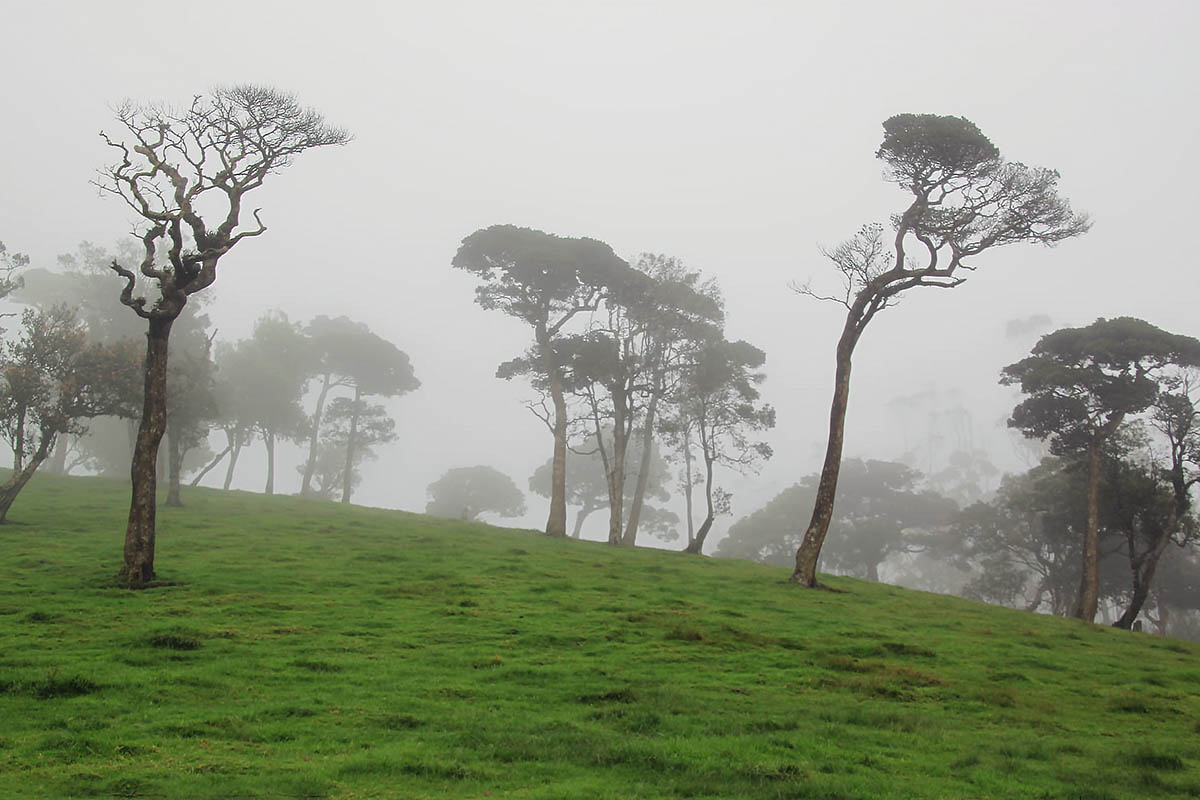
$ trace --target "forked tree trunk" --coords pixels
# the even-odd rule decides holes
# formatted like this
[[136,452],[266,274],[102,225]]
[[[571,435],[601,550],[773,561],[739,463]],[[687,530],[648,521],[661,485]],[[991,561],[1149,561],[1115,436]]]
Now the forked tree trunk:
[[318,456],[320,424],[326,399],[331,386],[331,374],[327,373],[323,377],[322,386],[318,396],[316,407],[312,419],[312,430],[309,440],[309,450],[303,475],[300,493],[302,497],[310,497],[314,494],[311,488],[311,484],[315,471]]
[[166,428],[168,339],[174,319],[153,317],[148,320],[143,412],[137,433],[131,467],[132,493],[124,549],[124,561],[118,578],[131,588],[144,587],[154,579],[156,500],[156,469],[158,449]]
[[688,546],[685,548],[685,552],[698,555],[703,553],[704,542],[712,527],[715,517],[715,510],[713,500],[713,460],[706,455],[705,459],[706,471],[705,487],[706,515],[699,528],[694,538],[690,538]]
[[637,479],[624,534],[624,543],[628,545],[635,545],[645,494],[647,490],[652,457],[653,435],[653,427],[656,416],[656,410],[659,397],[657,392],[651,397],[647,410],[642,439],[642,451]]
[[168,490],[166,500],[166,505],[172,507],[182,507],[181,494],[181,472],[184,453],[179,443],[180,438],[177,433],[167,436],[168,456]]
[[558,365],[555,360],[551,341],[545,326],[541,324],[535,332],[548,382],[548,388],[554,409],[553,432],[554,439],[552,461],[550,508],[545,530],[546,535],[556,537],[566,537],[566,486],[567,432],[568,420],[564,386]]
[[818,587],[816,574],[821,550],[832,518],[843,449],[844,428],[850,385],[852,354],[859,336],[849,319],[837,346],[834,392],[831,406],[828,443],[811,519],[803,540],[796,553],[795,568],[790,580],[810,588]]
[[217,466],[224,457],[232,451],[232,445],[227,445],[227,447],[216,456],[194,477],[189,485],[193,487],[198,486],[201,480],[213,469]]
[[55,434],[43,432],[39,446],[22,469],[15,471],[5,483],[0,488],[0,525],[7,521],[6,516],[17,496],[32,477],[47,456],[55,438]]
[[264,439],[267,455],[267,476],[264,491],[265,495],[273,495],[274,491],[275,461],[275,438],[273,432],[264,432]]
[[353,470],[355,447],[357,435],[357,428],[361,390],[356,385],[346,451],[346,457],[343,475],[343,489],[341,502],[349,504],[350,500],[353,482]]

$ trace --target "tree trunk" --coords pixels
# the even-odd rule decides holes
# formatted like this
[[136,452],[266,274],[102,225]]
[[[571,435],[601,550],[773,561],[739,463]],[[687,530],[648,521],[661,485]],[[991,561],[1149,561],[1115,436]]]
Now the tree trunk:
[[795,568],[790,580],[810,588],[818,587],[816,572],[821,550],[832,518],[842,455],[845,419],[847,410],[851,372],[851,358],[859,335],[849,319],[837,346],[834,393],[831,405],[828,443],[811,519],[803,540],[796,553]]
[[346,452],[346,458],[343,475],[343,489],[341,503],[350,503],[353,480],[353,462],[357,433],[357,426],[361,393],[360,387],[356,386]]
[[[1149,595],[1154,576],[1161,557],[1171,541],[1178,520],[1173,511],[1167,526],[1153,548],[1138,559],[1131,559],[1132,584],[1133,592],[1128,606],[1120,618],[1112,626],[1129,630],[1139,615]],[[1131,536],[1130,545],[1132,554],[1133,541]]]
[[580,539],[582,527],[585,520],[596,508],[590,505],[586,505],[581,507],[576,516],[573,530],[571,536],[576,539]]
[[625,481],[625,468],[628,440],[626,425],[628,410],[625,405],[623,392],[613,390],[612,394],[614,413],[612,458],[608,470],[608,479],[610,508],[609,531],[608,543],[615,545],[632,545],[632,542],[625,542],[623,538],[623,527],[624,515],[623,508]]
[[66,464],[67,455],[70,449],[70,436],[64,433],[58,436],[50,457],[48,468],[52,474],[62,475],[67,474],[68,470]]
[[[168,490],[166,500],[166,505],[172,507],[182,507],[181,496],[181,472],[184,453],[179,443],[180,438],[176,431],[175,435],[168,435],[167,439],[168,453]],[[172,427],[168,421],[168,428]]]
[[46,457],[55,439],[55,434],[42,432],[42,439],[37,450],[31,456],[29,460],[22,469],[15,471],[0,489],[0,524],[7,522],[6,516],[17,496],[32,477]]
[[691,471],[692,455],[691,455],[689,430],[685,427],[683,432],[682,449],[684,458],[685,472],[683,487],[685,497],[687,532],[688,549],[690,549],[695,539],[693,496],[693,488]]
[[315,470],[318,455],[320,423],[324,406],[331,383],[331,374],[327,373],[323,377],[322,387],[319,393],[315,410],[312,419],[312,430],[309,442],[309,450],[302,481],[300,493],[302,497],[313,497],[311,483]]
[[229,490],[233,479],[235,469],[243,446],[240,439],[240,432],[235,432],[231,434],[227,431],[227,436],[229,440],[230,458],[222,488],[227,491]]
[[879,570],[878,572],[879,562],[870,562],[867,566],[867,572],[866,579],[872,582],[879,583]]
[[552,463],[550,508],[545,531],[549,537],[566,537],[566,475],[567,429],[568,422],[564,388],[561,374],[553,353],[552,342],[544,325],[539,325],[535,332],[548,382],[548,387],[554,409],[553,432],[554,441]]
[[166,428],[168,339],[174,319],[154,317],[148,320],[147,347],[145,366],[144,406],[135,444],[130,473],[132,483],[131,502],[124,547],[123,564],[118,577],[131,588],[144,587],[154,579],[156,503],[156,471],[158,448]]
[[640,516],[648,483],[652,457],[653,435],[653,428],[659,396],[657,392],[651,396],[647,410],[642,439],[642,452],[637,479],[624,534],[624,543],[628,545],[634,545],[640,520]]
[[216,467],[223,458],[232,451],[232,445],[227,445],[227,447],[222,451],[207,464],[189,484],[193,487],[198,486],[200,482],[212,469]]
[[273,432],[264,432],[264,442],[266,447],[267,457],[267,476],[264,494],[269,495],[273,495],[274,491],[275,460],[275,438]]
[[1049,586],[1050,578],[1045,576],[1039,584],[1034,596],[1026,605],[1025,610],[1029,612],[1034,612],[1041,605],[1043,597]]
[[1099,516],[1098,501],[1101,472],[1102,441],[1097,437],[1087,448],[1086,518],[1082,550],[1081,582],[1072,616],[1090,622],[1094,621],[1098,609],[1099,577],[1098,533],[1099,529]]
[[696,534],[695,538],[689,538],[689,543],[684,552],[695,554],[702,554],[705,540],[713,524],[715,517],[715,512],[712,495],[713,489],[713,459],[706,455],[705,460],[706,471],[705,482],[706,516]]
[[16,436],[15,438],[13,454],[13,472],[17,473],[22,470],[24,454],[25,438],[25,426],[26,408],[22,405],[18,410],[16,422],[14,427]]

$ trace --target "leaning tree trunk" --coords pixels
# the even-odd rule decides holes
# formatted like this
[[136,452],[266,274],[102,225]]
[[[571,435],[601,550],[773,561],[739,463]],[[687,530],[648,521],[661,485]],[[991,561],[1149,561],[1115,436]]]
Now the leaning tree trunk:
[[[166,500],[166,505],[172,507],[182,507],[181,494],[181,472],[184,453],[179,441],[180,437],[177,430],[167,437],[168,459],[168,490]],[[172,427],[168,421],[168,428]]]
[[348,504],[350,500],[353,482],[353,470],[355,447],[357,435],[357,427],[361,394],[360,388],[356,386],[346,451],[346,457],[343,475],[343,489],[341,502]]
[[324,406],[331,384],[331,374],[327,373],[323,377],[322,387],[319,393],[315,410],[312,419],[312,429],[309,441],[309,450],[303,475],[300,493],[302,497],[309,497],[313,496],[311,484],[315,472],[318,455],[320,423],[323,413]]
[[635,544],[641,514],[648,485],[652,458],[653,436],[653,428],[659,396],[657,392],[651,396],[647,410],[642,439],[642,450],[638,474],[624,535],[624,543],[630,545]]
[[264,432],[264,439],[267,455],[267,476],[264,490],[264,494],[269,495],[273,495],[274,491],[275,462],[275,438],[273,432]]
[[555,360],[550,336],[543,325],[536,329],[536,337],[548,383],[548,388],[554,409],[553,432],[554,440],[552,462],[550,508],[545,530],[546,535],[554,537],[566,537],[566,493],[567,430],[568,420],[564,385],[558,365]]
[[213,469],[217,466],[224,457],[232,451],[232,444],[230,444],[209,462],[190,482],[190,486],[194,487],[198,486],[201,480]]
[[703,553],[704,542],[712,527],[715,517],[715,512],[713,500],[713,460],[706,455],[705,459],[706,471],[705,493],[706,505],[706,515],[694,538],[689,538],[689,545],[685,548],[685,552],[698,555]]
[[821,550],[832,518],[843,449],[844,429],[850,385],[852,355],[859,335],[850,317],[837,346],[834,392],[831,405],[827,450],[816,494],[813,513],[802,543],[796,552],[795,569],[790,580],[811,588],[818,586],[816,573]]
[[576,539],[580,539],[583,524],[587,517],[596,510],[596,507],[589,505],[583,505],[576,514],[574,526],[571,537]]
[[168,340],[174,318],[151,317],[148,323],[143,412],[137,433],[131,467],[132,493],[124,549],[124,559],[119,578],[131,588],[143,587],[154,579],[156,503],[156,466],[159,445],[166,429]]
[[[1131,559],[1131,565],[1133,593],[1128,606],[1118,620],[1112,626],[1129,630],[1139,615],[1148,597],[1158,563],[1171,541],[1179,518],[1173,508],[1167,525],[1153,547],[1138,560]],[[1129,543],[1131,555],[1134,543],[1131,535]],[[1187,507],[1185,495],[1183,508],[1186,514]]]
[[13,473],[7,482],[0,487],[0,524],[7,522],[6,516],[17,496],[32,477],[47,456],[55,440],[55,434],[42,431],[38,449],[33,453],[23,468]]

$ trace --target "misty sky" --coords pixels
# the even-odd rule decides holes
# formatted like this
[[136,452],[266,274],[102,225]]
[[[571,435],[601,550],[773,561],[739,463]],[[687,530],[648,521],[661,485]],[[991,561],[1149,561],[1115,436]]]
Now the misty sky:
[[[768,355],[766,397],[778,410],[774,458],[757,478],[731,480],[736,520],[820,465],[836,343],[845,311],[789,292],[789,281],[838,285],[820,250],[906,207],[907,194],[885,181],[876,152],[884,118],[903,112],[965,115],[1011,159],[1059,170],[1063,194],[1095,220],[1090,234],[1050,249],[1019,245],[988,252],[966,284],[952,291],[920,290],[875,319],[857,350],[846,441],[846,455],[892,458],[927,433],[927,411],[903,420],[904,397],[931,396],[942,410],[969,409],[969,438],[1007,469],[1020,466],[1001,423],[1014,395],[995,381],[1001,366],[1018,359],[1046,328],[1087,323],[1100,316],[1136,315],[1171,331],[1200,336],[1196,308],[1200,277],[1188,232],[1196,227],[1200,6],[1194,2],[734,2],[147,3],[103,3],[12,3],[3,11],[0,240],[44,267],[83,239],[108,246],[132,228],[128,210],[87,183],[110,157],[96,133],[114,129],[111,107],[122,100],[183,102],[217,84],[257,81],[291,91],[356,136],[349,147],[307,153],[252,196],[270,230],[223,258],[210,309],[222,340],[240,339],[264,310],[278,309],[303,322],[320,313],[356,317],[409,353],[423,387],[393,404],[399,436],[367,470],[357,503],[423,510],[426,485],[450,467],[491,463],[525,487],[528,475],[550,455],[550,435],[522,405],[532,391],[493,378],[496,365],[525,349],[531,336],[520,323],[473,305],[473,279],[448,267],[460,239],[480,227],[508,223],[605,241],[627,259],[645,251],[669,254],[719,280],[727,299],[727,335],[760,345]],[[260,490],[262,471],[247,454],[237,485]],[[546,505],[532,496],[526,525],[543,525]],[[284,466],[278,490],[296,491],[299,479]]]

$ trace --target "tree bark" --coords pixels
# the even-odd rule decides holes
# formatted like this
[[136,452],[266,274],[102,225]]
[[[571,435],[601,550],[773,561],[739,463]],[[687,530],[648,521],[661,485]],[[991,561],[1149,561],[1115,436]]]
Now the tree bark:
[[829,528],[833,513],[843,448],[845,416],[847,411],[853,351],[858,339],[852,312],[837,346],[834,392],[831,405],[828,444],[811,519],[803,540],[796,553],[795,568],[790,580],[810,588],[818,587],[816,573],[821,549]]
[[331,373],[326,373],[323,377],[322,387],[319,393],[316,406],[312,420],[312,430],[309,441],[309,450],[302,481],[300,493],[302,497],[312,497],[314,493],[311,488],[311,484],[314,474],[318,455],[320,423],[323,413],[324,406],[331,384]]
[[651,397],[647,410],[642,439],[642,450],[639,471],[624,534],[624,543],[631,546],[635,544],[645,494],[647,490],[652,457],[653,437],[653,428],[659,396],[656,391]]
[[227,447],[211,460],[197,475],[189,484],[193,487],[198,486],[200,482],[211,470],[215,468],[226,455],[230,453],[232,449],[232,445],[227,445]]
[[692,457],[690,446],[690,435],[686,426],[683,432],[682,449],[684,458],[685,472],[683,487],[685,498],[687,533],[688,548],[690,548],[695,539],[693,496],[693,488],[691,470]]
[[25,428],[26,408],[22,405],[18,410],[16,423],[14,427],[16,435],[14,444],[13,457],[13,468],[14,474],[22,470],[24,454],[25,438]]
[[[614,413],[613,418],[613,449],[611,461],[608,467],[608,480],[610,507],[609,530],[608,543],[615,545],[633,545],[624,540],[623,533],[624,512],[623,507],[625,480],[625,465],[628,441],[626,426],[628,411],[624,401],[624,393],[620,391],[612,391]],[[597,429],[597,438],[601,434]]]
[[1086,516],[1082,551],[1081,582],[1073,614],[1077,618],[1090,622],[1094,621],[1098,609],[1099,577],[1098,533],[1099,529],[1099,511],[1098,502],[1101,471],[1101,454],[1102,442],[1098,437],[1089,445],[1087,453]]
[[590,505],[586,505],[581,507],[576,516],[573,530],[571,536],[576,539],[580,539],[582,527],[585,520],[596,508]]
[[240,440],[240,436],[236,432],[232,434],[227,431],[226,433],[229,441],[230,455],[230,459],[223,484],[223,490],[229,491],[232,482],[237,462],[243,445]]
[[143,413],[139,424],[131,467],[131,504],[125,540],[123,565],[118,578],[131,588],[144,587],[154,579],[156,500],[156,469],[158,449],[166,427],[168,339],[174,318],[151,317],[148,322]]
[[554,409],[553,432],[554,441],[552,463],[550,508],[545,531],[546,535],[554,537],[566,537],[566,465],[568,420],[564,386],[558,365],[554,357],[551,339],[544,323],[536,328],[536,340],[542,356],[544,369],[547,375],[548,387]]
[[358,413],[361,396],[361,389],[356,385],[355,390],[353,410],[351,417],[346,452],[346,458],[343,475],[343,489],[341,502],[346,504],[350,502],[353,481],[353,462],[357,433]]
[[689,545],[685,548],[685,552],[698,555],[703,553],[703,545],[715,519],[715,512],[712,495],[713,487],[713,460],[706,455],[705,459],[706,473],[705,484],[706,516],[699,528],[694,538],[689,538]]
[[264,494],[269,495],[274,495],[275,457],[275,438],[273,432],[264,432],[264,439],[267,455],[267,476],[264,490]]
[[52,474],[56,474],[60,475],[67,474],[68,470],[66,464],[67,455],[70,448],[70,436],[64,433],[58,436],[54,447],[50,455],[48,468]]
[[7,522],[6,516],[17,496],[32,477],[46,457],[55,439],[55,434],[42,432],[42,438],[37,449],[22,469],[15,471],[0,489],[0,525]]
[[[179,443],[180,437],[176,434],[167,436],[168,460],[168,490],[166,500],[166,505],[172,507],[182,507],[181,494],[181,472],[184,453]],[[168,428],[172,427],[168,420]]]

